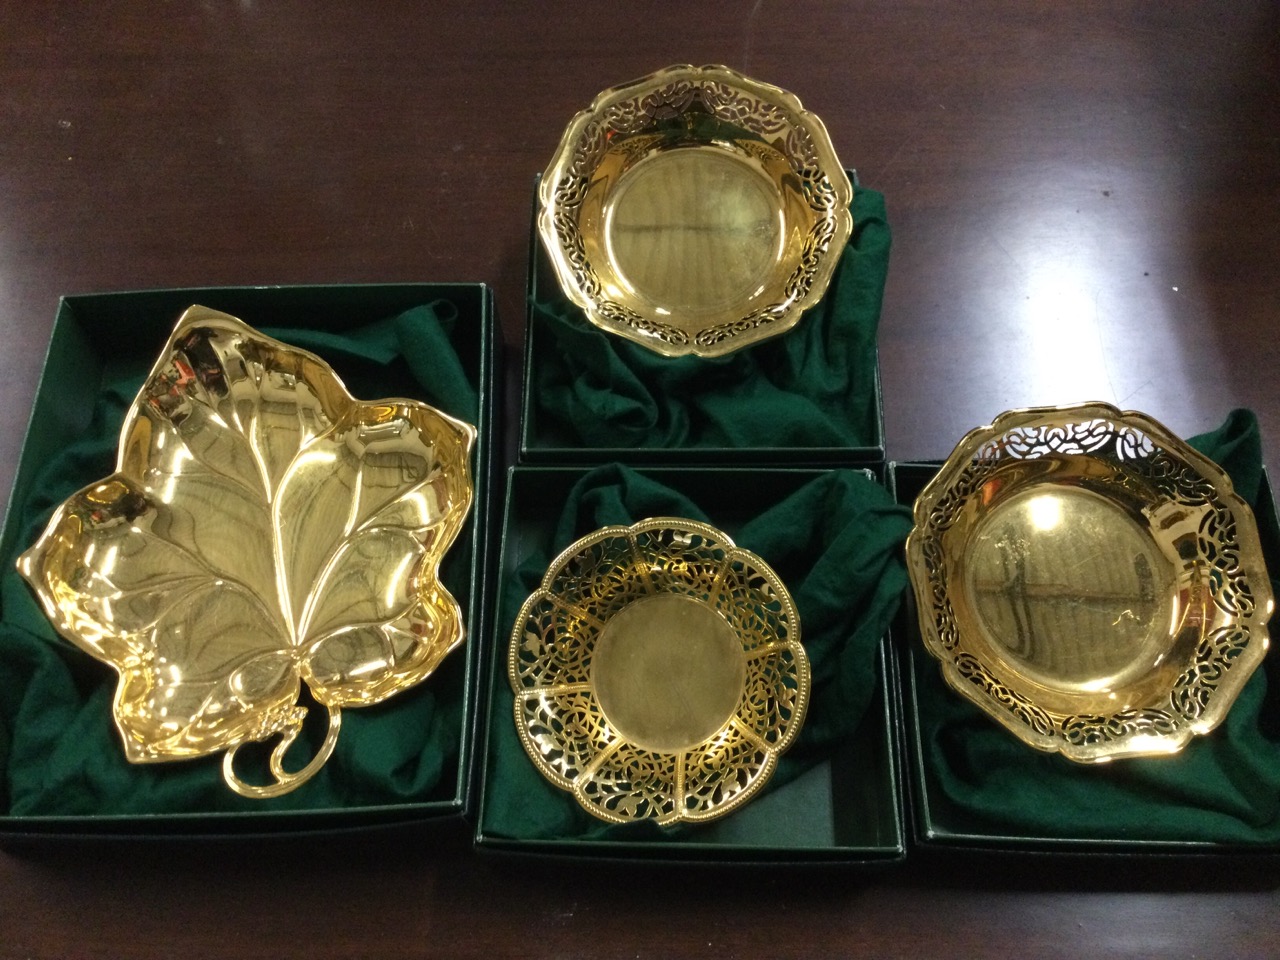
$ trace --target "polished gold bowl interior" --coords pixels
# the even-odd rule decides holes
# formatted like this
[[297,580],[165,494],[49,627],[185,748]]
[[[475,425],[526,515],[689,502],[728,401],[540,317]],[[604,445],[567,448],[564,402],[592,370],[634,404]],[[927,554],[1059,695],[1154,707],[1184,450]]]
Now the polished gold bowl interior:
[[[342,708],[377,703],[423,680],[464,636],[461,610],[438,578],[438,564],[463,525],[472,500],[470,455],[475,429],[411,399],[356,402],[320,358],[262,335],[230,316],[196,305],[185,312],[124,420],[115,473],[79,491],[55,511],[44,534],[17,564],[62,635],[120,672],[113,713],[130,762],[163,761],[225,752],[222,772],[229,787],[249,797],[270,797],[294,789],[317,772],[337,742]],[[298,702],[303,683],[330,718],[323,744],[300,770],[285,770],[285,753],[301,731],[306,708]],[[268,761],[270,775],[244,780],[234,768],[235,753],[244,743],[279,737]]]
[[1148,417],[1099,403],[1080,406],[1013,411],[968,435],[917,500],[907,551],[925,646],[939,660],[948,683],[1029,744],[1082,762],[1173,752],[1217,725],[1266,650],[1273,599],[1252,514],[1222,470]]
[[593,324],[642,344],[663,355],[717,356],[786,331],[823,295],[851,231],[851,187],[822,124],[793,95],[720,66],[675,66],[605,92],[572,120],[539,186],[539,230],[562,288]]
[[707,525],[684,519],[658,518],[627,526],[605,527],[570,546],[550,565],[541,585],[522,606],[512,630],[508,662],[517,730],[527,753],[545,777],[574,796],[593,815],[614,823],[651,819],[660,824],[715,819],[742,805],[763,786],[802,725],[809,697],[809,669],[792,600],[780,580],[763,561]]

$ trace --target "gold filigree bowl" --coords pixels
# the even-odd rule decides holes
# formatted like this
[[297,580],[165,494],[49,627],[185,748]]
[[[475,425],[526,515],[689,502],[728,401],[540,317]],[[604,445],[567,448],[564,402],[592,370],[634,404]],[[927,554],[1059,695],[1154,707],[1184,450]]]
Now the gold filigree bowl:
[[967,435],[916,501],[907,555],[925,647],[938,659],[948,684],[1032,747],[1084,762],[1172,753],[1221,722],[1240,689],[1266,653],[1273,598],[1252,513],[1220,468],[1145,415],[1096,404],[1011,411]]
[[524,747],[540,772],[598,818],[615,823],[652,819],[660,824],[714,819],[744,804],[769,780],[779,756],[797,737],[808,705],[810,677],[794,603],[776,574],[761,560],[710,526],[685,519],[655,518],[629,526],[606,526],[570,546],[552,562],[541,584],[520,609],[511,636],[508,666],[517,729]]
[[791,94],[723,67],[678,65],[606,91],[571,121],[539,186],[539,230],[563,290],[593,324],[665,355],[718,356],[786,331],[823,296],[852,228],[852,188],[822,123]]
[[[79,491],[56,510],[45,532],[17,564],[62,636],[120,672],[113,713],[129,761],[153,762],[224,753],[223,774],[228,786],[247,797],[272,797],[296,788],[321,768],[337,741],[342,708],[377,703],[423,680],[464,637],[461,610],[438,579],[438,564],[463,525],[473,497],[469,457],[476,429],[417,401],[354,401],[330,368],[315,356],[259,334],[234,317],[195,305],[185,312],[123,421],[115,473]],[[284,769],[284,754],[300,733],[306,709],[298,703],[303,682],[329,716],[324,745],[295,773]],[[233,767],[238,747],[277,736],[266,785],[243,781]]]

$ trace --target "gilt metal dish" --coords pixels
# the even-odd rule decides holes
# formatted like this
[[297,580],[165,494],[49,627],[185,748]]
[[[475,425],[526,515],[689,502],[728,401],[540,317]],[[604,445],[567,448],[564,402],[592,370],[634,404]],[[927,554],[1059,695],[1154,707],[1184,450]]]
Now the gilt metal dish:
[[786,331],[823,295],[851,231],[851,186],[822,123],[791,94],[723,67],[678,65],[605,91],[571,121],[539,186],[539,230],[562,289],[594,325],[667,355],[718,356]]
[[[71,642],[120,672],[113,713],[129,761],[142,763],[224,753],[223,774],[228,786],[247,797],[270,797],[293,790],[320,769],[336,743],[343,708],[377,703],[423,680],[464,636],[460,607],[438,580],[438,564],[462,526],[473,496],[469,460],[476,430],[420,402],[398,399],[356,402],[329,367],[314,355],[261,335],[234,317],[195,305],[185,312],[123,421],[115,473],[79,491],[56,510],[43,536],[17,563],[55,626]],[[301,770],[285,770],[284,755],[301,731],[306,708],[298,704],[302,682],[329,714],[325,742]],[[246,782],[233,767],[238,747],[276,737],[266,784]]]
[[1012,411],[967,435],[917,500],[907,553],[925,647],[940,660],[946,682],[1031,746],[1083,762],[1172,753],[1221,722],[1240,689],[1266,653],[1273,598],[1252,513],[1220,468],[1145,415],[1098,404]]
[[763,786],[800,729],[808,704],[810,677],[796,610],[786,588],[766,563],[711,526],[685,519],[655,518],[632,525],[604,527],[570,546],[552,562],[541,584],[520,609],[511,634],[508,664],[517,730],[524,747],[540,772],[598,818],[615,823],[652,819],[659,824],[713,819],[741,806]]

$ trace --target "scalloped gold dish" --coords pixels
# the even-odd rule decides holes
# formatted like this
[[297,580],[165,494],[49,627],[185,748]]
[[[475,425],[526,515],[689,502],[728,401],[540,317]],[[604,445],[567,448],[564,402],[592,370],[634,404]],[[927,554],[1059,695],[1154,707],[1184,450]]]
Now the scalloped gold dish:
[[1219,724],[1267,649],[1273,598],[1252,513],[1220,468],[1144,414],[1093,404],[1011,411],[967,435],[916,501],[907,555],[925,647],[939,660],[947,683],[1028,744],[1084,763],[1173,753]]
[[852,188],[820,119],[805,109],[794,95],[721,66],[678,65],[605,91],[571,121],[539,187],[539,230],[562,289],[595,326],[639,343],[663,355],[719,356],[786,331],[823,295],[852,230]]
[[750,800],[772,775],[778,757],[796,739],[808,705],[810,678],[795,607],[783,584],[764,562],[709,525],[677,518],[654,518],[633,525],[601,528],[567,548],[552,562],[540,586],[525,602],[513,626],[508,659],[516,726],[523,745],[538,770],[595,816],[615,824],[650,819],[661,825],[721,817]]
[[[469,460],[476,429],[417,401],[398,399],[358,402],[319,357],[259,334],[234,317],[195,305],[184,313],[124,420],[115,472],[75,494],[55,511],[43,536],[17,563],[61,635],[119,672],[113,715],[129,762],[146,763],[223,753],[223,776],[230,789],[253,798],[276,796],[297,788],[320,769],[336,745],[343,708],[377,703],[423,680],[464,637],[461,608],[438,580],[438,564],[464,524],[473,497]],[[285,770],[284,755],[301,731],[306,708],[298,703],[303,683],[329,716],[324,743],[299,771]],[[266,784],[245,782],[233,767],[240,746],[275,737]]]

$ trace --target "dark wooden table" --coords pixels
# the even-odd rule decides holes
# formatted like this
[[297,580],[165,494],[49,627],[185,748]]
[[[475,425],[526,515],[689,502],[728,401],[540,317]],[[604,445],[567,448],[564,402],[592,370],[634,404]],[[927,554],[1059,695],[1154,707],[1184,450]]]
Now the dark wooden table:
[[[673,62],[721,62],[794,91],[825,120],[841,158],[887,198],[895,242],[880,336],[890,457],[940,458],[967,429],[1010,407],[1098,398],[1148,412],[1184,435],[1212,428],[1240,404],[1260,415],[1270,469],[1280,467],[1280,53],[1280,10],[1275,3],[1115,0],[1032,5],[1011,0],[674,4],[299,2],[37,3],[2,0],[0,29],[0,489],[9,489],[59,294],[150,287],[362,281],[483,280],[494,285],[506,343],[520,342],[531,176],[545,165],[569,116],[602,88]],[[1259,956],[1280,951],[1280,899],[1267,879],[1238,882],[1231,871],[1083,869],[1065,865],[914,867],[886,876],[593,868],[492,860],[424,841],[370,842],[333,851],[321,846],[125,846],[0,857],[0,954],[17,957],[430,956]]]

